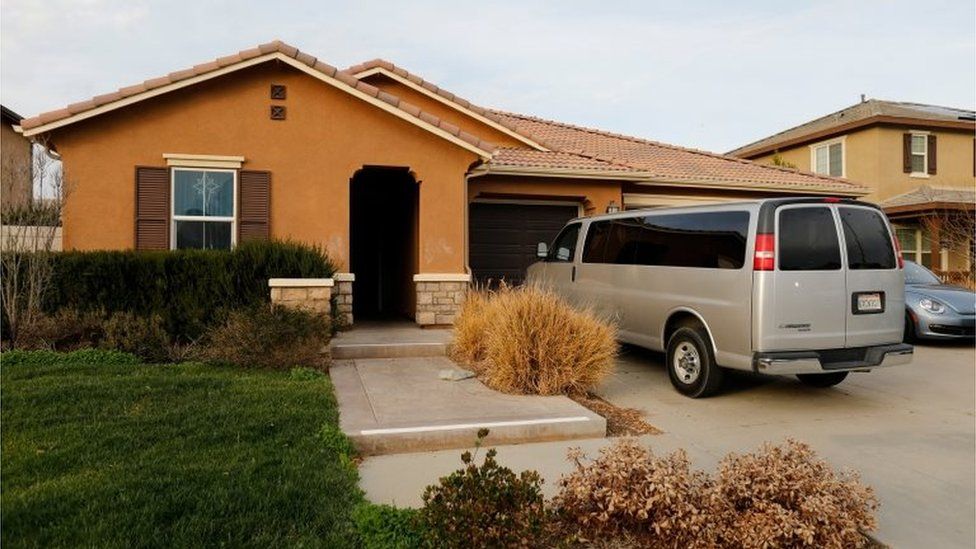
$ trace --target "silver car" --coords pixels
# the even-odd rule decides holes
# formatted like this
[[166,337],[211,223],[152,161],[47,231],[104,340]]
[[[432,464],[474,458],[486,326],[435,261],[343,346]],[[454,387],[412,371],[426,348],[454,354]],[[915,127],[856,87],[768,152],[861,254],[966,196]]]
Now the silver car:
[[528,281],[548,286],[576,306],[589,308],[617,322],[620,341],[666,352],[669,376],[677,391],[692,397],[703,397],[719,391],[725,368],[763,373],[796,375],[802,382],[822,388],[840,383],[849,373],[911,362],[913,348],[903,342],[905,281],[887,217],[875,206],[846,199],[826,198],[793,198],[623,212],[571,220],[549,246],[540,242],[539,251],[544,260],[529,267]]
[[933,273],[924,267],[913,262],[905,261],[906,303],[905,338],[907,342],[916,339],[972,339],[976,334],[976,293],[961,287],[945,284]]

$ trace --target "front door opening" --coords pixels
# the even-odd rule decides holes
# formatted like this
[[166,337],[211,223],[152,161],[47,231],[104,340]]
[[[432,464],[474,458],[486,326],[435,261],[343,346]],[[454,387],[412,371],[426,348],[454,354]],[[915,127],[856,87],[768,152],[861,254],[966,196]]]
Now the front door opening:
[[355,319],[394,319],[414,316],[415,298],[413,275],[417,269],[417,217],[418,185],[408,168],[366,167],[357,172],[351,180],[350,199],[350,266],[356,278],[353,284],[353,306]]

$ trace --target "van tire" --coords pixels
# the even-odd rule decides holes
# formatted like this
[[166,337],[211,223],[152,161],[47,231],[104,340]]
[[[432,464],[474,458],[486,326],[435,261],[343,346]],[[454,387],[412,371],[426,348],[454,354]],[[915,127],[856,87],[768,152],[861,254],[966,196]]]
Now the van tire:
[[[700,398],[710,396],[719,391],[722,385],[725,371],[715,363],[709,336],[702,327],[686,327],[677,329],[669,338],[666,356],[666,365],[672,385],[683,395],[693,398]],[[686,370],[684,376],[678,371],[680,359],[689,356],[697,359],[698,372],[692,381],[685,381],[683,377],[688,377]]]
[[830,372],[832,373],[818,374],[798,374],[797,377],[803,384],[814,387],[822,388],[826,388],[834,386],[845,380],[848,375],[848,372]]
[[904,324],[904,334],[903,341],[906,343],[915,343],[917,339],[915,324],[912,318],[911,314],[906,312]]

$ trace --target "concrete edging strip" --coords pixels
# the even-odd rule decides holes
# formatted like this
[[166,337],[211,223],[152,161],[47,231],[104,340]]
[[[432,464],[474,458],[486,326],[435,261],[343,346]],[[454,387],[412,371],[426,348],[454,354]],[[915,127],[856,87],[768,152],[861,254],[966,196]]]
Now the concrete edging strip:
[[507,427],[512,426],[535,425],[591,421],[591,418],[584,416],[577,416],[573,417],[567,417],[542,419],[504,421],[492,422],[426,426],[395,428],[361,430],[359,434],[364,436],[377,435],[414,433],[459,430],[477,428]]

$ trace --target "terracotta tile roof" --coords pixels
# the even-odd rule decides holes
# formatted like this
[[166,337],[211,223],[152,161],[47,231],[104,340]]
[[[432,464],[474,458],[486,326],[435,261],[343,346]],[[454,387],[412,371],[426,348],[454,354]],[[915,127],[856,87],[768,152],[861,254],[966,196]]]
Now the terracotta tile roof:
[[569,152],[557,151],[540,151],[532,149],[507,147],[496,150],[490,161],[490,165],[495,166],[549,169],[613,171],[626,172],[634,172],[633,167],[608,162]]
[[[507,121],[505,117],[501,116],[494,111],[477,105],[446,90],[401,67],[396,65],[389,61],[377,58],[346,68],[344,72],[355,75],[374,69],[381,68],[402,78],[463,108],[471,111],[515,133],[521,133]],[[540,141],[523,134],[519,135],[548,149],[553,148]]]
[[827,115],[777,133],[730,151],[729,155],[750,156],[781,144],[791,143],[806,136],[819,135],[834,128],[838,128],[883,117],[901,119],[908,119],[925,122],[960,124],[976,127],[976,114],[973,110],[906,102],[898,102],[875,99],[870,99]]
[[[633,172],[641,173],[650,180],[673,182],[724,183],[739,186],[766,188],[780,186],[795,189],[808,189],[818,192],[841,191],[868,192],[867,188],[843,179],[817,175],[796,170],[760,164],[741,159],[583,127],[502,111],[492,111],[519,131],[542,140],[555,150],[626,168]],[[495,154],[490,165],[502,165],[509,157]],[[552,167],[569,167],[563,158],[553,156]]]
[[279,53],[292,58],[348,86],[386,103],[426,123],[436,127],[482,150],[490,153],[497,148],[494,144],[463,131],[449,123],[369,84],[358,80],[346,72],[340,71],[335,67],[326,63],[279,40],[271,42],[183,70],[173,72],[165,76],[147,80],[140,84],[124,87],[114,92],[100,95],[88,100],[74,103],[62,109],[47,112],[22,120],[20,125],[25,131],[71,117],[138,94],[202,75],[271,53]]
[[939,187],[926,185],[922,185],[906,193],[889,198],[880,204],[884,209],[914,206],[923,206],[937,203],[967,205],[976,205],[976,189],[970,188]]

